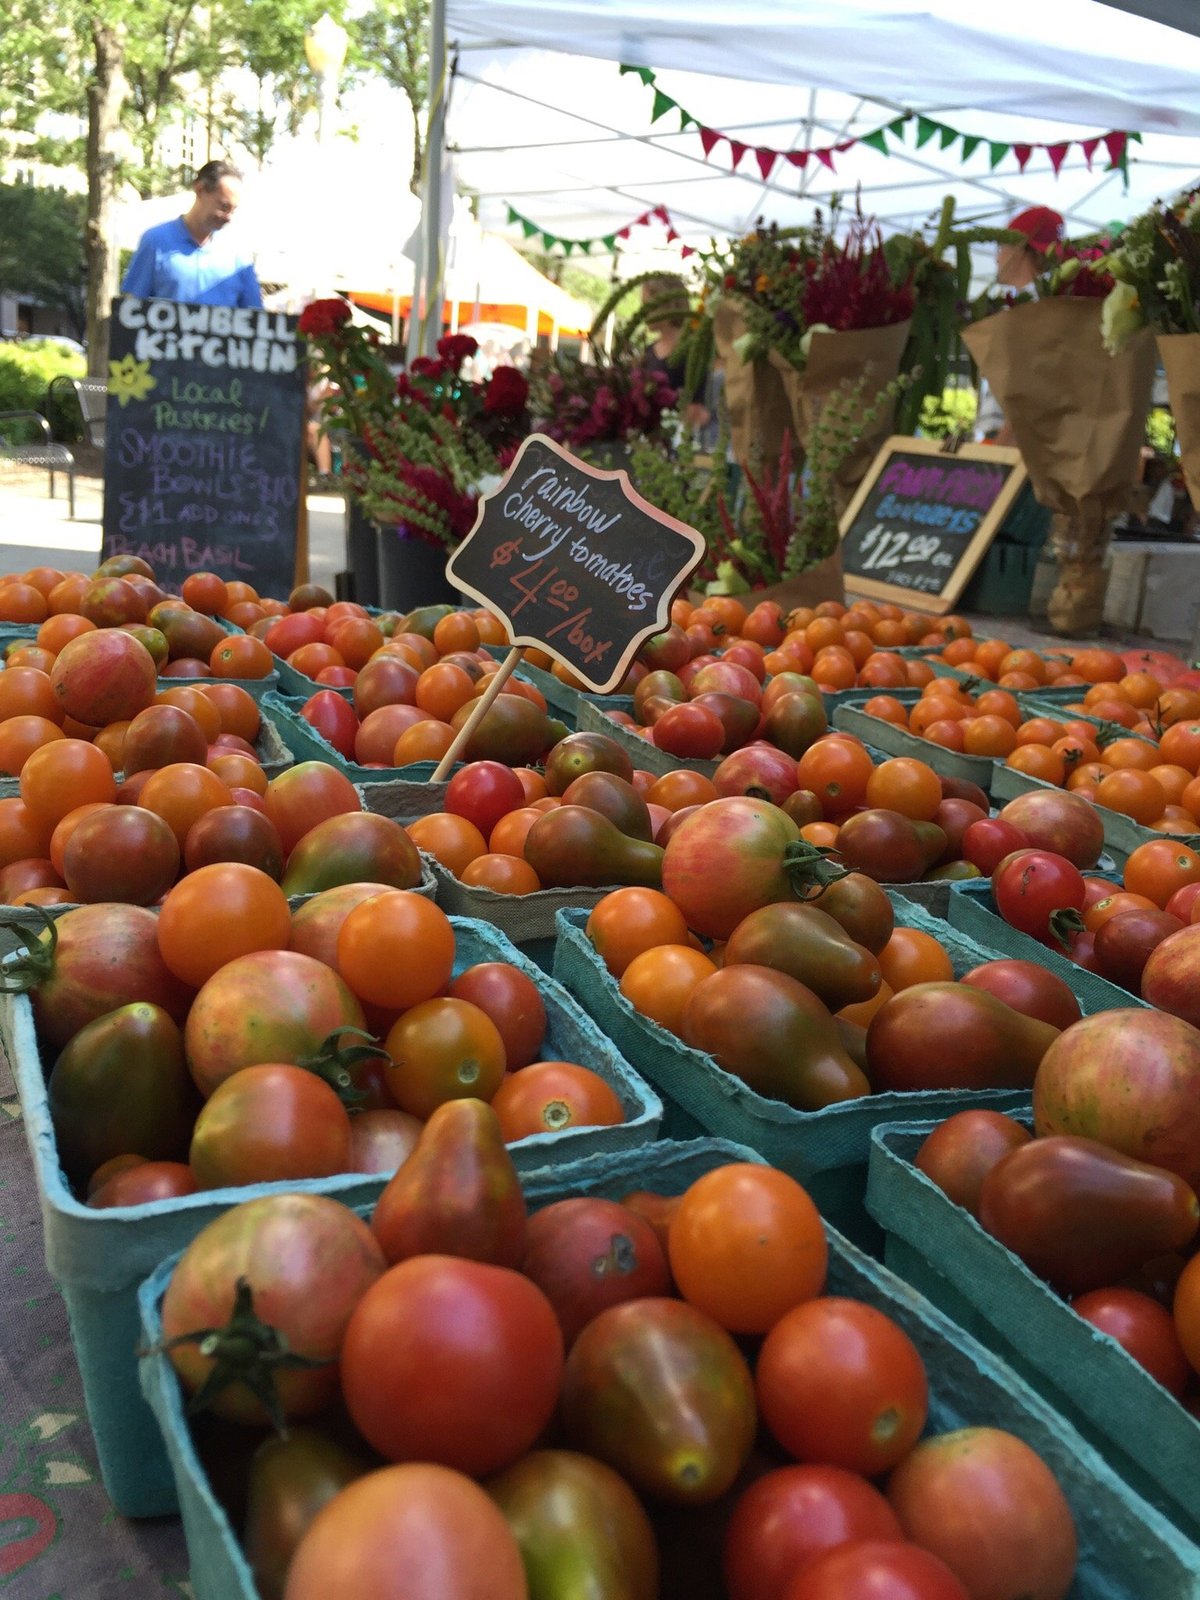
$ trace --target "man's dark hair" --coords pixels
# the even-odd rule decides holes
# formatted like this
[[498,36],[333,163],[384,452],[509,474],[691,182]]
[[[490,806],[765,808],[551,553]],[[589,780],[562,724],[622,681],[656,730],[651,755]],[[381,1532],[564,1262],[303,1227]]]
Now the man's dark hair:
[[244,175],[234,163],[223,159],[207,161],[196,173],[194,183],[209,191],[214,190],[222,180],[228,178],[242,180]]

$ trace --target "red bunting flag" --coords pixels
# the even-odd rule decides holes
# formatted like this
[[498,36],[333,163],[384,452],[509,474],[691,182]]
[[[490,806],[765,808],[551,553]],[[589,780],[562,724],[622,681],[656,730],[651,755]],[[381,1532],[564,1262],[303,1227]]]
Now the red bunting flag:
[[817,148],[814,152],[817,157],[830,171],[834,171],[834,165],[832,157],[833,153],[831,149],[823,148]]
[[1032,154],[1033,146],[1029,144],[1015,143],[1012,148],[1018,162],[1019,170],[1023,173]]
[[1091,170],[1095,154],[1100,142],[1099,136],[1079,141],[1089,170]]
[[787,161],[794,166],[803,170],[806,167],[810,152],[807,150],[793,150],[785,153]]
[[686,244],[681,246],[681,256],[686,259],[696,253],[695,247]]
[[673,242],[679,239],[679,235],[673,227],[668,227],[667,234],[667,238],[668,242]]
[[1060,172],[1070,147],[1069,140],[1051,145],[1046,145],[1046,149],[1053,169],[1056,175]]
[[850,150],[854,146],[857,141],[852,139],[835,145],[833,148],[836,153],[844,153]]
[[723,136],[708,127],[700,126],[698,130],[706,158],[711,157],[713,149]]
[[1103,142],[1113,165],[1117,167],[1121,166],[1125,157],[1126,145],[1126,136],[1124,132],[1111,132],[1103,135]]
[[629,239],[632,225],[627,225],[616,232],[615,237],[618,239]]
[[769,179],[779,156],[779,152],[763,147],[756,147],[755,154],[758,166],[764,180]]
[[750,147],[746,144],[731,138],[729,141],[733,158],[732,163],[732,169],[736,170]]

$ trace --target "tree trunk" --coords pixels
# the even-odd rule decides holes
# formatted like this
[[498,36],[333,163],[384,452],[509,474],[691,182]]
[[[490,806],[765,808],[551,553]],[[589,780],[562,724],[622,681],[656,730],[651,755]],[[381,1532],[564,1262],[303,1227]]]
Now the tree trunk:
[[115,138],[126,88],[123,70],[123,47],[120,34],[96,21],[92,28],[95,56],[95,74],[88,88],[88,127],[87,150],[88,199],[85,237],[88,275],[87,314],[88,368],[90,375],[104,377],[107,372],[111,302],[119,288],[119,254],[111,223],[116,189],[117,154]]

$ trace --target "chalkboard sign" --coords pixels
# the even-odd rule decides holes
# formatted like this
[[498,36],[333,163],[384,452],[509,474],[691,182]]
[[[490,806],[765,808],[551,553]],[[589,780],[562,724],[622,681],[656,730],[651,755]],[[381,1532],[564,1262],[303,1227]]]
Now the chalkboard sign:
[[134,554],[149,562],[163,587],[178,588],[190,572],[204,570],[249,583],[263,596],[283,598],[293,587],[306,393],[306,349],[296,334],[296,319],[275,312],[123,297],[113,301],[106,422],[103,555]]
[[625,472],[596,469],[572,456],[549,438],[534,434],[524,441],[499,487],[480,501],[477,522],[447,563],[447,578],[507,621],[514,645],[537,645],[570,668],[598,693],[608,692],[620,682],[640,643],[668,624],[670,602],[706,552],[702,535],[650,505],[633,489]]
[[951,454],[937,441],[894,435],[879,450],[841,522],[841,546],[846,585],[853,593],[943,615],[953,607],[995,537],[1027,476],[1018,450],[991,446],[964,445]]

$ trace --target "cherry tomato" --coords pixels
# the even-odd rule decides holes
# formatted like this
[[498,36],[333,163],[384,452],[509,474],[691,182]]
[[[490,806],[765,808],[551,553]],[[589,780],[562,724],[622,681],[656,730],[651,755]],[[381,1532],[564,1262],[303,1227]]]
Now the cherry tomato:
[[783,1593],[783,1600],[972,1600],[969,1592],[940,1559],[914,1544],[876,1540],[861,1540],[843,1543],[803,1567]]
[[1071,911],[1078,913],[1084,902],[1086,891],[1080,870],[1064,857],[1045,850],[1022,851],[1000,865],[993,874],[992,887],[999,913],[1009,924],[1047,944],[1063,943],[1050,921],[1056,912]]
[[1114,1340],[1160,1384],[1178,1399],[1187,1387],[1191,1371],[1170,1311],[1149,1296],[1129,1288],[1115,1287],[1090,1291],[1071,1302],[1075,1312]]
[[1028,838],[1019,828],[998,818],[987,817],[971,824],[964,834],[962,842],[962,856],[986,875],[991,875],[1003,859],[1011,853],[1028,845]]

